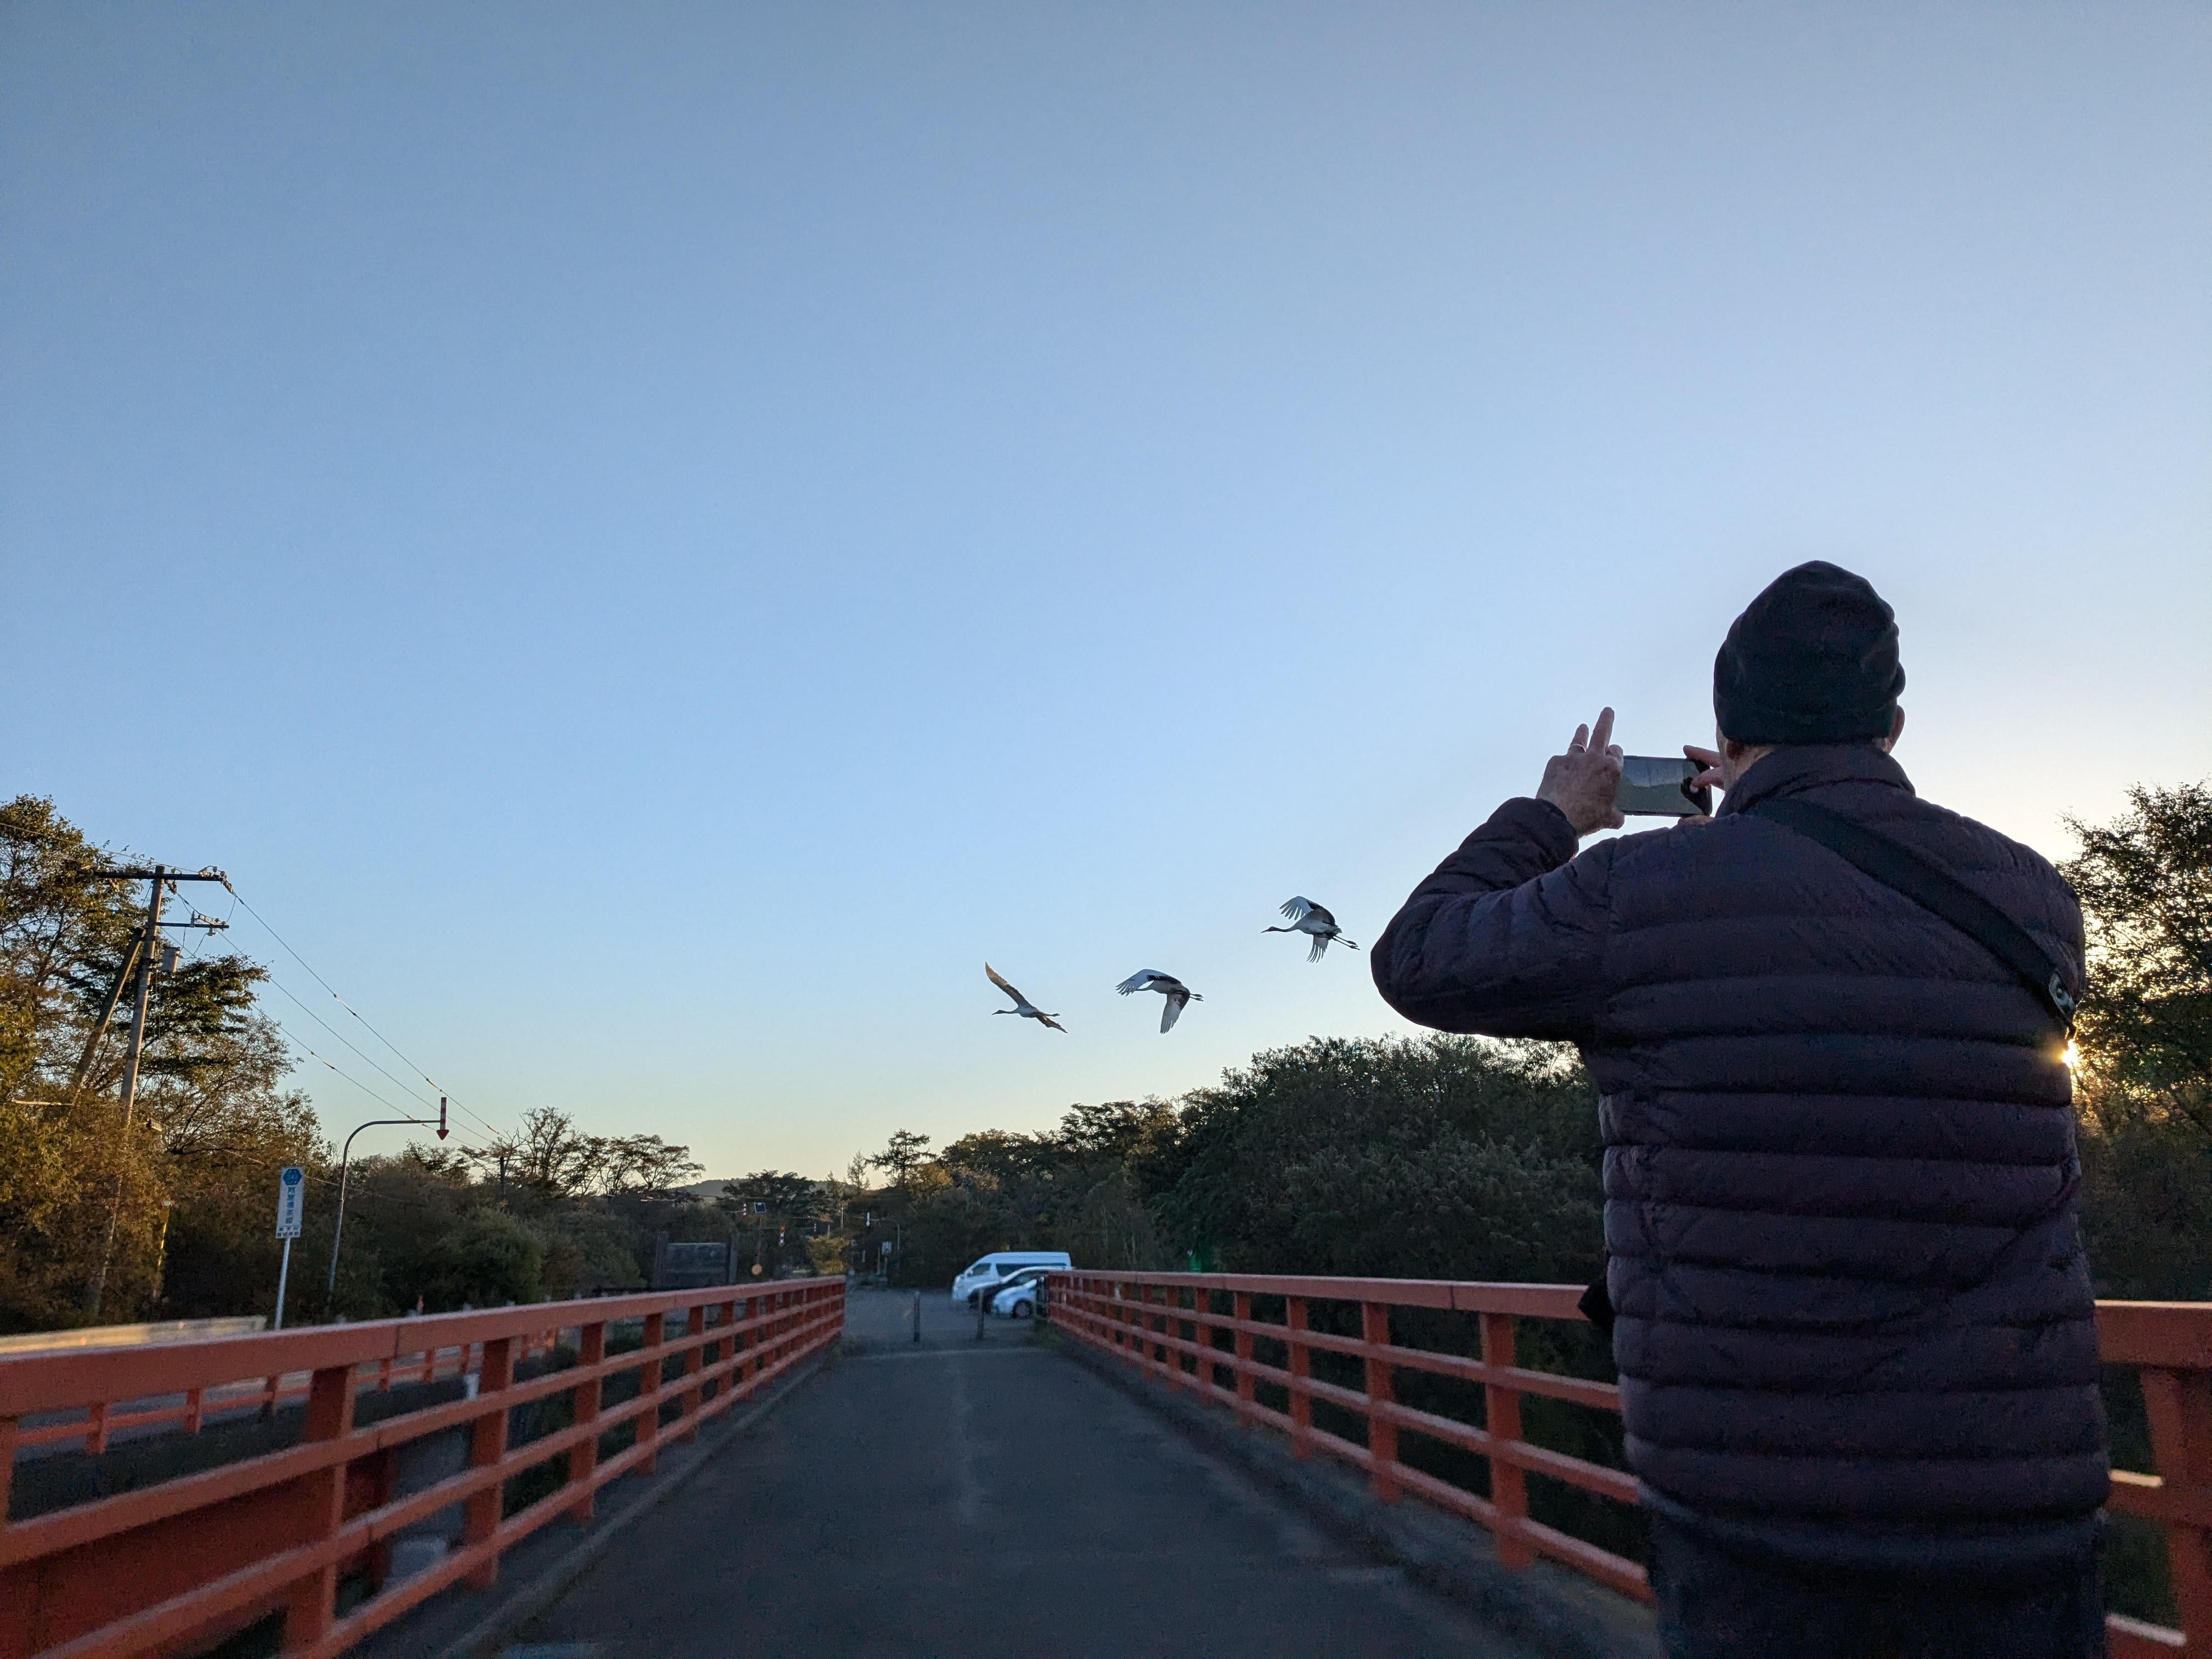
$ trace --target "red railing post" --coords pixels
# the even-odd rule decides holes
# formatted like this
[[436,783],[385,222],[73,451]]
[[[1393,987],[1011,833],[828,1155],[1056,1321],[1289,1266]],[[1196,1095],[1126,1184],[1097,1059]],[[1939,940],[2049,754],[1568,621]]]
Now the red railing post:
[[1394,1504],[1401,1495],[1401,1486],[1393,1472],[1398,1461],[1398,1433],[1396,1425],[1382,1410],[1395,1402],[1394,1378],[1389,1360],[1377,1351],[1390,1345],[1389,1308],[1386,1304],[1370,1302],[1362,1304],[1362,1335],[1368,1352],[1364,1355],[1364,1391],[1370,1401],[1367,1419],[1371,1486],[1378,1500]]
[[189,1434],[196,1434],[201,1431],[204,1420],[204,1388],[195,1386],[186,1390],[184,1431]]
[[[656,1311],[644,1317],[641,1352],[649,1356],[663,1344],[665,1331],[665,1314]],[[640,1366],[640,1396],[653,1393],[659,1388],[663,1377],[663,1362],[658,1358],[647,1358]],[[659,1432],[659,1407],[655,1406],[638,1414],[635,1419],[636,1440],[657,1438]],[[637,1467],[641,1472],[648,1474],[657,1471],[657,1450],[649,1449]]]
[[[2168,1488],[2178,1488],[2193,1496],[2212,1487],[2212,1393],[2204,1373],[2145,1365],[2138,1372],[2150,1431],[2154,1469]],[[2172,1595],[2187,1652],[2193,1655],[2212,1649],[2212,1561],[2206,1529],[2178,1518],[2166,1522],[2166,1544]]]
[[[722,1334],[715,1347],[716,1363],[733,1360],[738,1351],[738,1340],[734,1330],[737,1321],[738,1303],[734,1299],[717,1304]],[[732,1364],[716,1383],[717,1398],[733,1393],[739,1381],[739,1366]]]
[[[1183,1287],[1178,1285],[1168,1292],[1168,1304],[1175,1311],[1175,1319],[1167,1334],[1180,1343],[1190,1343],[1195,1348],[1199,1343],[1199,1291],[1190,1291],[1190,1318],[1183,1318]],[[1190,1382],[1194,1386],[1203,1380],[1198,1372],[1206,1370],[1196,1353],[1190,1356]],[[1170,1354],[1176,1382],[1183,1381],[1183,1355]],[[1183,1325],[1190,1325],[1190,1334],[1183,1337]]]
[[[1170,1299],[1176,1316],[1171,1322],[1170,1334],[1175,1340],[1186,1342],[1194,1348],[1199,1346],[1200,1327],[1196,1317],[1200,1292],[1190,1291],[1193,1318],[1186,1322],[1182,1317],[1184,1289],[1179,1286],[1170,1288]],[[1189,1380],[1194,1385],[1200,1382],[1201,1360],[1194,1353],[1190,1359]],[[1178,1382],[1183,1380],[1184,1355],[1170,1350],[1170,1362],[1175,1368]]]
[[1303,1297],[1286,1297],[1286,1328],[1287,1367],[1293,1380],[1288,1389],[1289,1414],[1292,1422],[1291,1438],[1294,1455],[1301,1460],[1311,1455],[1311,1396],[1302,1385],[1310,1374],[1310,1350],[1297,1335],[1310,1328],[1308,1304]]
[[94,1455],[104,1454],[108,1447],[107,1419],[110,1408],[109,1401],[97,1401],[90,1407],[88,1413],[88,1425],[84,1439],[84,1451]]
[[[1175,1313],[1169,1324],[1168,1334],[1172,1341],[1189,1341],[1193,1347],[1196,1346],[1199,1328],[1195,1320],[1188,1321],[1189,1334],[1185,1336],[1185,1322],[1181,1316],[1183,1311],[1182,1286],[1170,1286],[1169,1290],[1169,1304]],[[1180,1386],[1184,1380],[1184,1355],[1171,1347],[1169,1351],[1169,1358],[1174,1372],[1174,1379]],[[1199,1364],[1194,1355],[1190,1379],[1194,1384],[1198,1380]],[[1193,1294],[1193,1304],[1198,1301],[1197,1296]]]
[[1250,1408],[1255,1400],[1255,1378],[1250,1368],[1253,1354],[1254,1336],[1247,1328],[1252,1321],[1252,1298],[1249,1292],[1239,1291],[1232,1295],[1232,1316],[1238,1323],[1233,1337],[1234,1378],[1238,1417],[1247,1428],[1254,1425]]
[[1188,1341],[1194,1351],[1191,1356],[1191,1382],[1201,1396],[1211,1393],[1214,1386],[1210,1355],[1214,1334],[1211,1321],[1210,1293],[1204,1287],[1194,1286],[1188,1290],[1189,1302]]
[[[1534,1549],[1520,1526],[1528,1514],[1524,1470],[1499,1455],[1501,1449],[1522,1442],[1519,1392],[1502,1384],[1485,1384],[1484,1394],[1486,1431],[1492,1438],[1489,1460],[1491,1500],[1497,1516],[1496,1544],[1501,1562],[1510,1569],[1525,1568],[1534,1560]],[[1485,1313],[1480,1316],[1481,1358],[1488,1365],[1510,1368],[1516,1364],[1514,1320],[1509,1314]]]
[[[1198,1377],[1202,1393],[1210,1398],[1221,1389],[1217,1373],[1222,1362],[1215,1357],[1222,1352],[1214,1302],[1215,1291],[1198,1287],[1193,1291],[1193,1307],[1198,1316],[1194,1325],[1194,1340],[1200,1350],[1198,1358]],[[1234,1378],[1233,1367],[1230,1387],[1233,1392]]]
[[[287,1651],[306,1648],[325,1634],[333,1622],[338,1565],[333,1561],[294,1583],[287,1598],[283,1644]],[[308,1442],[337,1440],[352,1431],[356,1394],[356,1368],[351,1364],[315,1370],[311,1379],[303,1438]],[[301,1477],[302,1535],[293,1538],[293,1543],[312,1542],[334,1535],[343,1519],[347,1468],[342,1462]]]
[[[514,1362],[510,1339],[489,1340],[483,1344],[483,1362],[478,1373],[478,1401],[492,1395],[495,1403],[475,1419],[471,1427],[470,1464],[476,1468],[499,1465],[507,1452],[509,1414],[502,1395],[513,1381]],[[467,1499],[465,1508],[464,1547],[490,1540],[502,1519],[503,1481],[495,1481]],[[490,1590],[496,1583],[499,1568],[498,1554],[493,1553],[467,1576],[471,1588]]]
[[0,1416],[0,1530],[4,1530],[10,1497],[19,1423],[19,1419],[13,1416]]
[[[702,1402],[702,1386],[695,1380],[681,1396],[681,1415],[684,1425],[681,1439],[686,1443],[696,1442],[698,1429],[697,1416]],[[696,1378],[704,1364],[705,1350],[703,1343],[690,1347],[682,1362],[683,1375]],[[690,1309],[686,1319],[686,1336],[693,1338],[704,1337],[706,1304],[697,1304]]]
[[[571,1390],[573,1419],[578,1425],[595,1422],[601,1412],[604,1392],[602,1378],[594,1375]],[[595,1433],[582,1437],[568,1450],[568,1479],[572,1485],[587,1480],[597,1467],[599,1437]],[[583,1326],[580,1330],[579,1369],[595,1368],[605,1357],[605,1325],[603,1322]],[[596,1510],[596,1492],[586,1492],[567,1512],[570,1519],[580,1523],[590,1522]]]
[[1194,1304],[1204,1310],[1205,1322],[1201,1328],[1206,1391],[1210,1395],[1224,1391],[1224,1386],[1218,1379],[1218,1370],[1227,1369],[1231,1373],[1225,1389],[1233,1398],[1237,1379],[1234,1364],[1234,1334],[1227,1350],[1221,1345],[1221,1318],[1215,1299],[1217,1296],[1226,1297],[1229,1293],[1201,1289],[1194,1294]]

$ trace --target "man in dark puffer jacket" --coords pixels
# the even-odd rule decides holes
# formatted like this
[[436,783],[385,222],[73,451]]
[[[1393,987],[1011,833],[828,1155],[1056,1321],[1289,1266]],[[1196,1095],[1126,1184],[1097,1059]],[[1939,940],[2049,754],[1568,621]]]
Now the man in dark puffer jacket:
[[1716,818],[1577,848],[1582,835],[1620,824],[1611,710],[1549,763],[1536,798],[1507,801],[1416,890],[1372,952],[1377,988],[1407,1018],[1448,1030],[1576,1042],[1602,1096],[1608,1279],[1629,1458],[1650,1508],[1662,1633],[1681,1658],[2070,1659],[2104,1651],[2094,1564],[2107,1472],[2091,1287],[2075,1217],[2079,1180],[2063,1039],[2048,1007],[1981,944],[1806,836],[1750,811],[1764,800],[1801,796],[1945,868],[2029,932],[2078,996],[2083,942],[2075,896],[2045,859],[1984,826],[1919,800],[1889,750],[1903,724],[1894,617],[1868,583],[1831,564],[1808,563],[1778,578],[1733,625],[1715,667],[1718,750],[1686,749],[1727,794]]

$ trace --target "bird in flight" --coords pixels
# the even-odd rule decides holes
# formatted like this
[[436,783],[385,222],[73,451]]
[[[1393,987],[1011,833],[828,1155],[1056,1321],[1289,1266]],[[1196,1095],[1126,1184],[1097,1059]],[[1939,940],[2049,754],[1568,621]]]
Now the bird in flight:
[[1292,923],[1288,927],[1271,927],[1262,930],[1266,933],[1305,933],[1311,937],[1309,962],[1320,961],[1332,940],[1352,949],[1359,948],[1353,941],[1342,938],[1341,930],[1329,910],[1302,896],[1294,896],[1280,906],[1280,910]]
[[1172,975],[1152,969],[1145,969],[1134,974],[1115,988],[1123,995],[1145,990],[1158,991],[1165,998],[1160,1028],[1163,1034],[1170,1030],[1190,1000],[1204,999]]
[[994,1014],[1013,1014],[1039,1021],[1043,1026],[1066,1033],[1066,1028],[1059,1024],[1055,1016],[1044,1012],[1031,1003],[1021,992],[998,973],[986,962],[986,973],[993,983],[1014,1000],[1017,1006],[1010,1009],[995,1009]]

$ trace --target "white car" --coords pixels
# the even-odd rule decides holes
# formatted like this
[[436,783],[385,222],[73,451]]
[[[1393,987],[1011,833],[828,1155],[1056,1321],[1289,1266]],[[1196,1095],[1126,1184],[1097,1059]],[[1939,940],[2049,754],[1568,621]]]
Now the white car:
[[960,1273],[951,1285],[951,1300],[956,1306],[975,1307],[979,1298],[995,1295],[1014,1274],[1027,1267],[1054,1267],[1065,1270],[1072,1265],[1066,1251],[998,1251],[984,1255]]
[[1044,1274],[1058,1272],[1057,1267],[1026,1267],[1006,1282],[1006,1287],[991,1300],[991,1311],[1001,1318],[1036,1318],[1044,1313]]
[[1024,1269],[1014,1275],[993,1299],[990,1310],[998,1316],[1021,1319],[1037,1317],[1045,1303],[1045,1277],[1055,1268],[1042,1267]]

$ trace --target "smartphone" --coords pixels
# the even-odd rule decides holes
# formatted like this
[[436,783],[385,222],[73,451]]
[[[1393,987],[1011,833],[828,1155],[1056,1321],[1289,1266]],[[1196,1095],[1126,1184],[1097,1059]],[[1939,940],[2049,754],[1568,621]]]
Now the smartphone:
[[1703,769],[1698,763],[1684,757],[1656,757],[1631,756],[1624,757],[1615,801],[1617,810],[1627,816],[1711,817],[1711,788],[1692,789],[1692,781]]

